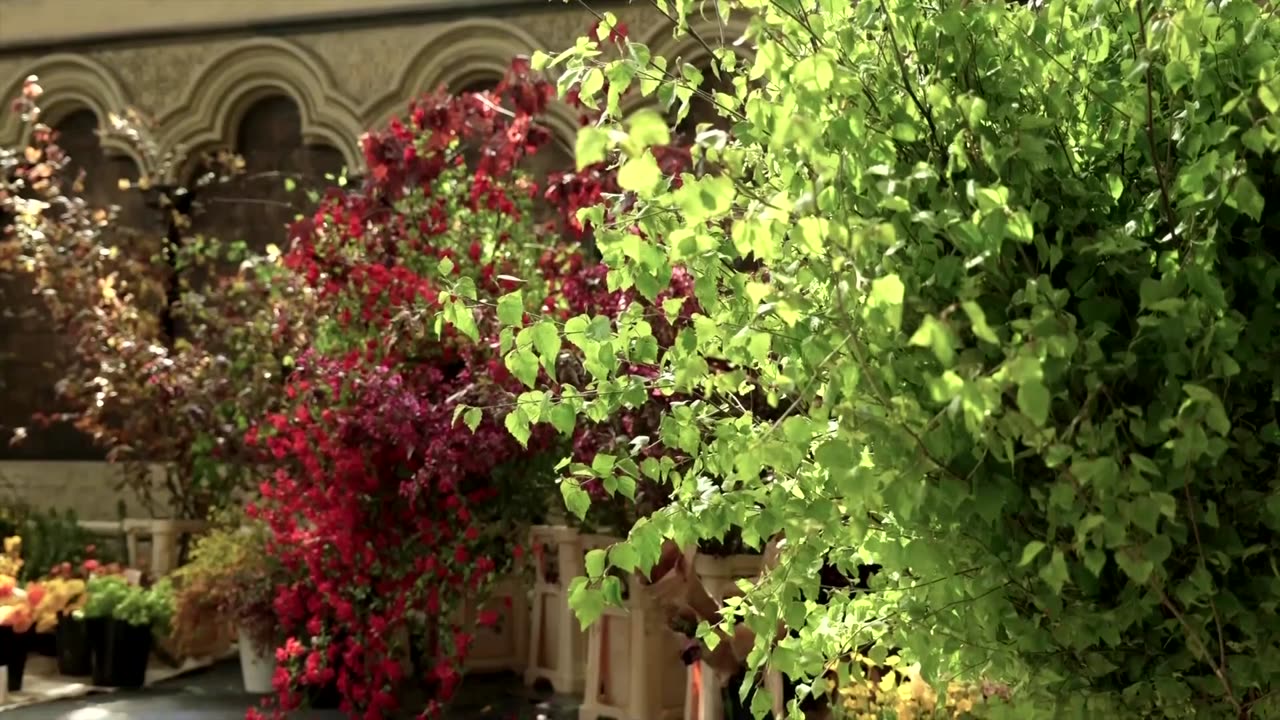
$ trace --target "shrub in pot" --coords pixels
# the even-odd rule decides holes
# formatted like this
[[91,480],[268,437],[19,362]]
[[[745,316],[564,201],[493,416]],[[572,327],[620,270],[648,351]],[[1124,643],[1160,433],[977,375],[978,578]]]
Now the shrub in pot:
[[156,630],[167,629],[173,610],[172,585],[165,579],[149,588],[132,585],[123,576],[96,577],[88,583],[89,599],[84,612],[89,622],[90,641],[93,647],[93,682],[97,686],[135,688],[145,685],[145,676]]
[[[39,584],[43,589],[43,597],[33,608],[37,643],[33,650],[56,658],[59,674],[73,677],[91,675],[92,657],[87,622],[83,612],[88,599],[87,578],[94,576],[121,575],[121,567],[115,564],[103,565],[97,559],[90,558],[74,566],[67,560],[55,566],[49,576],[41,580]],[[42,640],[53,647],[42,650],[39,646]],[[91,545],[86,550],[90,555],[94,552]]]
[[12,693],[21,690],[27,654],[34,633],[33,606],[40,602],[43,591],[37,583],[25,589],[19,586],[17,578],[23,567],[21,552],[21,537],[14,536],[5,539],[0,561],[0,665],[8,667],[8,688]]
[[173,574],[176,590],[172,639],[182,648],[198,644],[213,625],[218,633],[234,629],[238,640],[245,691],[257,694],[271,693],[275,665],[274,651],[284,640],[279,631],[273,604],[276,588],[293,582],[294,576],[267,551],[267,527],[261,522],[244,517],[242,513],[223,513],[216,517],[213,529],[198,539],[192,549],[191,561]]
[[[52,577],[39,581],[39,585],[43,590],[43,595],[38,603],[33,604],[34,633],[32,651],[48,657],[58,657],[58,629],[63,616],[69,616],[83,607],[86,600],[86,581],[76,578]],[[68,618],[67,623],[73,622]]]

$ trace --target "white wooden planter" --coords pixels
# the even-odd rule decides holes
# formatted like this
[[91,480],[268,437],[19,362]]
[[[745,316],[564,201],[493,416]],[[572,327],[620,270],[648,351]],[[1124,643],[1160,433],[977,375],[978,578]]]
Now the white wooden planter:
[[756,578],[763,570],[763,555],[733,555],[721,557],[706,555],[699,553],[694,558],[694,570],[709,595],[718,602],[722,602],[725,597],[740,594],[737,585],[738,580]]
[[[579,720],[610,718],[617,720],[674,720],[682,717],[685,709],[686,668],[681,658],[682,645],[676,634],[666,626],[664,613],[652,602],[644,588],[633,578],[627,580],[628,598],[623,608],[609,607],[588,631],[586,677],[583,702],[579,711]],[[583,536],[583,550],[607,547],[617,541],[615,537]]]
[[[487,600],[479,606],[469,602],[464,607],[464,625],[474,628],[474,640],[465,664],[466,670],[474,672],[523,672],[528,656],[525,646],[529,638],[528,624],[529,616],[527,585],[523,576],[517,575],[499,580],[495,583]],[[482,627],[475,622],[480,610],[490,610],[498,612],[498,623],[494,626]]]
[[[204,520],[126,519],[118,522],[82,521],[80,526],[98,535],[124,535],[126,540],[126,564],[135,568],[145,568],[155,577],[163,576],[177,568],[179,541],[182,536],[201,533],[207,530],[209,524]],[[149,558],[145,562],[140,553],[140,544],[143,540],[148,541],[150,546]]]
[[531,621],[528,626],[527,658],[524,671],[525,684],[532,685],[541,680],[549,683],[556,692],[564,694],[578,694],[582,692],[584,681],[586,636],[568,604],[568,585],[572,579],[585,574],[584,551],[578,531],[564,526],[534,526],[530,534],[531,554],[534,566]]
[[[718,602],[722,603],[725,597],[738,594],[737,581],[757,577],[763,569],[763,555],[748,555],[714,556],[698,554],[694,558],[694,571],[709,595]],[[687,681],[684,720],[722,720],[724,714],[723,699],[721,692],[724,679],[710,666],[703,662],[687,667]]]

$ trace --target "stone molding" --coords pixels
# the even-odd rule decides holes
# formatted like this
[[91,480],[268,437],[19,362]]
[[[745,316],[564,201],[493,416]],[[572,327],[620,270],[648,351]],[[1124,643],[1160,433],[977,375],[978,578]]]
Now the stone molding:
[[[340,151],[348,167],[357,168],[362,163],[356,140],[365,127],[363,116],[354,103],[339,92],[323,60],[290,41],[274,38],[252,38],[239,43],[212,60],[191,76],[178,101],[156,120],[161,148],[183,158],[192,158],[202,151],[233,143],[240,121],[253,103],[267,96],[282,94],[292,99],[299,107],[304,142],[329,145]],[[170,182],[180,182],[182,178],[164,178]],[[174,164],[175,169],[183,167],[184,163]]]
[[[129,99],[119,79],[110,70],[91,58],[72,54],[52,54],[41,58],[0,86],[4,107],[0,109],[0,143],[14,145],[21,141],[25,129],[18,115],[9,111],[8,104],[10,100],[19,96],[26,78],[31,75],[37,75],[45,92],[41,100],[41,122],[53,125],[77,110],[90,109],[104,125],[112,113],[118,113],[129,107]],[[145,160],[128,143],[109,133],[102,136],[102,149],[109,154],[128,157],[144,172],[149,171]]]
[[[374,28],[356,35],[332,35],[333,46],[342,48],[342,57],[361,57],[360,48],[373,48],[383,39],[409,40],[403,55],[391,54],[398,66],[375,74],[386,82],[345,89],[335,76],[337,54],[330,56],[312,36],[256,37],[210,43],[216,54],[181,77],[174,92],[149,87],[140,77],[116,74],[120,55],[60,53],[6,64],[7,84],[0,84],[6,101],[17,94],[26,75],[37,74],[46,93],[43,103],[46,122],[54,122],[75,109],[88,108],[105,124],[110,114],[138,104],[143,98],[130,93],[152,98],[153,107],[138,108],[156,119],[155,135],[161,156],[172,153],[176,160],[166,172],[176,175],[185,172],[201,151],[234,144],[241,119],[253,102],[277,93],[291,98],[299,107],[304,141],[337,148],[348,166],[358,171],[363,163],[357,139],[365,129],[380,126],[405,108],[410,100],[439,87],[458,90],[474,82],[500,78],[511,58],[564,43],[565,27],[576,27],[581,14],[567,11],[546,15],[471,18],[421,25],[422,39],[405,34],[407,27]],[[648,23],[629,9],[618,11],[632,26],[634,37],[649,46],[653,55],[703,65],[710,54],[692,34],[675,35],[667,21]],[[730,46],[746,32],[746,23],[735,17],[724,23],[715,17],[693,18],[689,28],[715,45],[721,41]],[[578,124],[576,111],[557,101],[550,108],[546,122],[561,147],[571,151]],[[165,45],[128,50],[133,60],[127,67],[175,61]],[[109,153],[129,157],[145,172],[154,172],[125,142],[105,134],[103,148]],[[22,129],[15,114],[0,115],[0,143],[15,144]],[[652,96],[628,102],[627,112],[657,104]],[[733,49],[746,60],[751,55],[745,42]],[[190,58],[201,41],[186,44],[184,58]],[[181,177],[164,177],[164,181],[181,181]]]

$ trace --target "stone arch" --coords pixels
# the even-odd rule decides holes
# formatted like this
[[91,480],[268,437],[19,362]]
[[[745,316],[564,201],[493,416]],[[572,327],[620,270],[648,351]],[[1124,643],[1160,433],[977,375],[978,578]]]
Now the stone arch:
[[271,38],[256,38],[244,42],[211,61],[192,77],[179,101],[160,120],[165,146],[187,156],[228,142],[250,108],[263,99],[280,95],[290,98],[299,107],[302,137],[309,144],[330,146],[339,150],[349,168],[360,167],[361,161],[357,140],[364,128],[355,104],[335,89],[336,85],[323,63],[308,51],[287,41]]
[[[243,174],[204,186],[192,182],[204,169],[195,161],[180,181],[192,189],[194,202],[191,232],[227,240],[244,240],[255,251],[262,251],[270,244],[285,245],[285,227],[296,215],[311,210],[311,203],[305,199],[308,190],[321,191],[330,184],[325,176],[340,173],[346,162],[340,150],[324,142],[309,142],[304,132],[301,107],[289,94],[276,93],[259,96],[238,114],[238,121],[226,139],[226,145],[244,160]],[[291,180],[292,190],[285,187],[286,177]]]
[[[441,87],[453,91],[499,79],[505,75],[513,58],[522,55],[529,56],[541,47],[542,43],[525,31],[509,23],[493,18],[469,18],[442,26],[428,38],[402,69],[390,90],[367,104],[364,116],[379,127],[402,111],[410,100]],[[554,132],[557,143],[566,148],[572,148],[576,131],[576,117],[572,110],[558,100],[550,105],[544,124]]]
[[[97,119],[99,130],[106,130],[110,115],[124,113],[130,105],[127,95],[117,77],[106,67],[84,56],[63,53],[44,56],[2,86],[4,106],[20,94],[25,80],[30,75],[37,76],[45,92],[40,99],[41,122],[52,127],[79,110],[90,110]],[[128,157],[143,172],[151,172],[148,161],[129,143],[113,133],[102,132],[100,142],[101,150],[108,155]],[[0,143],[9,146],[19,144],[25,129],[18,114],[5,111],[0,117]]]

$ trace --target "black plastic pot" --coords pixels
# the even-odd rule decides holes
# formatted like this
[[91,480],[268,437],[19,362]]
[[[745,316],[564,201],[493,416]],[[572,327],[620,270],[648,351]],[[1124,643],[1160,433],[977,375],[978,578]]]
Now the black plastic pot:
[[102,641],[100,647],[95,647],[92,678],[94,685],[101,687],[140,688],[145,684],[145,676],[153,641],[151,626],[137,626],[113,619],[107,619],[102,630]]
[[92,675],[92,645],[90,641],[89,624],[86,620],[69,615],[60,615],[55,635],[57,665],[60,675],[74,677]]
[[2,627],[0,631],[0,665],[8,666],[8,692],[17,692],[22,690],[25,667],[28,652],[34,633],[29,631],[25,633],[15,633],[11,627]]
[[56,657],[56,635],[51,631],[46,633],[38,633],[33,636],[30,652],[45,657]]

